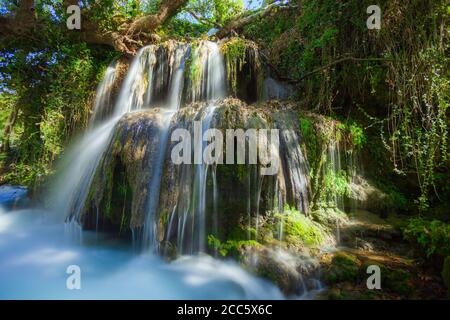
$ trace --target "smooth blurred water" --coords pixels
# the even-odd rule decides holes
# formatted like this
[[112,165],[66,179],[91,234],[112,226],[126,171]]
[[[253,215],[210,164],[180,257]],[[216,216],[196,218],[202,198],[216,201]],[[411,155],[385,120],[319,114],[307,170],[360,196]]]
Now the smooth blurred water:
[[[0,214],[0,299],[283,299],[282,295],[277,287],[248,273],[233,262],[216,260],[208,256],[198,256],[182,257],[169,263],[154,255],[137,255],[126,245],[104,236],[100,238],[93,233],[84,232],[82,244],[74,242],[64,231],[64,224],[48,224],[45,211],[33,210],[23,210],[6,212],[2,210]],[[81,290],[70,290],[66,288],[66,281],[69,276],[66,272],[68,265],[78,265],[81,269]]]

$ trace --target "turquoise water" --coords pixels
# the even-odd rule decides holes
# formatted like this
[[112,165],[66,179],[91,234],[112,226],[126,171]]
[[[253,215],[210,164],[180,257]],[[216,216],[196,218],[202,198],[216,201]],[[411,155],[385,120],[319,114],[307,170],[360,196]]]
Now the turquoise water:
[[[59,224],[49,224],[46,211],[35,210],[23,210],[4,212],[0,212],[0,299],[7,299],[282,299],[283,297],[278,288],[265,280],[255,277],[231,261],[220,261],[208,256],[198,256],[182,257],[169,263],[154,255],[137,254],[128,246],[122,243],[94,233],[83,232],[81,241],[68,234],[66,226]],[[69,265],[76,265],[80,267],[80,279],[81,289],[68,290],[65,282],[72,275],[65,273]]]

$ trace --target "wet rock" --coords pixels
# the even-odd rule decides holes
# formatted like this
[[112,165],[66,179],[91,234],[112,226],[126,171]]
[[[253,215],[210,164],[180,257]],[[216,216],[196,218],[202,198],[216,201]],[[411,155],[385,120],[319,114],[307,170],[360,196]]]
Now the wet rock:
[[372,251],[374,250],[373,245],[369,242],[363,239],[356,237],[355,240],[355,246],[358,250],[359,249],[366,251]]
[[[221,131],[224,138],[223,145],[224,159],[226,159],[226,129],[268,129],[277,128],[282,131],[280,142],[280,151],[276,155],[281,162],[275,175],[261,175],[261,164],[235,164],[209,166],[206,181],[196,181],[198,165],[194,164],[175,165],[171,158],[172,149],[180,141],[171,141],[171,134],[178,129],[186,129],[193,134],[194,121],[202,120],[212,105],[205,103],[193,103],[168,116],[158,108],[125,114],[116,125],[111,142],[96,171],[81,217],[84,227],[93,228],[99,224],[113,231],[128,229],[138,230],[144,227],[146,217],[150,215],[153,220],[154,240],[160,243],[172,243],[182,254],[184,250],[195,252],[201,248],[185,247],[187,241],[190,246],[194,241],[197,246],[207,246],[199,239],[213,233],[214,225],[220,226],[219,235],[223,240],[241,220],[249,215],[253,218],[264,215],[278,205],[278,209],[283,208],[284,204],[297,208],[302,213],[308,213],[309,183],[308,165],[303,153],[297,123],[294,112],[290,109],[274,111],[271,104],[250,106],[239,100],[230,98],[215,102],[210,127]],[[198,206],[198,183],[205,184],[205,209],[196,209],[191,206]],[[153,180],[159,188],[153,193],[150,186]],[[198,224],[199,219],[205,219],[203,227]],[[152,202],[154,210],[149,215],[149,207]],[[200,227],[205,229],[204,236],[198,231]],[[251,146],[247,141],[246,150]]]
[[393,211],[389,204],[388,195],[376,187],[367,180],[360,176],[355,176],[349,184],[349,190],[346,201],[352,206],[356,208],[370,211],[381,215],[386,216],[389,211]]
[[143,226],[147,204],[147,195],[153,173],[152,168],[158,164],[157,157],[161,137],[160,132],[163,115],[155,110],[150,110],[145,112],[137,112],[128,114],[120,120],[115,130],[111,143],[98,168],[93,180],[82,218],[86,227],[95,225],[94,218],[99,210],[101,224],[109,224],[117,230],[125,221],[130,225],[126,227],[137,228]]
[[344,252],[340,252],[332,256],[329,266],[326,269],[324,278],[327,283],[331,284],[341,282],[349,282],[353,283],[357,281],[359,277],[359,270],[361,265],[361,261],[355,256]]
[[319,262],[313,258],[299,254],[299,252],[290,252],[281,248],[263,246],[265,247],[252,248],[243,253],[242,257],[242,261],[245,266],[257,274],[266,278],[276,283],[286,295],[306,295],[309,291],[318,290],[321,286],[318,276]]
[[22,186],[4,185],[0,185],[0,206],[7,208],[14,208],[26,205],[29,201],[28,194],[28,189]]

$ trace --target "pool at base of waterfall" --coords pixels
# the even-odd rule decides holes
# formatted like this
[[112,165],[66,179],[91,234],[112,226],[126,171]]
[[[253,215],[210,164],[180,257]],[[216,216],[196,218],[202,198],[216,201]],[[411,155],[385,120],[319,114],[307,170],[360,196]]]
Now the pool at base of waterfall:
[[5,212],[3,209],[0,215],[0,299],[282,299],[286,298],[276,286],[266,280],[257,277],[244,270],[236,262],[219,260],[206,255],[185,256],[169,263],[152,254],[137,254],[128,246],[108,239],[104,236],[90,232],[83,232],[81,244],[79,238],[75,242],[62,224],[49,224],[46,218],[47,212],[36,210],[21,210]]

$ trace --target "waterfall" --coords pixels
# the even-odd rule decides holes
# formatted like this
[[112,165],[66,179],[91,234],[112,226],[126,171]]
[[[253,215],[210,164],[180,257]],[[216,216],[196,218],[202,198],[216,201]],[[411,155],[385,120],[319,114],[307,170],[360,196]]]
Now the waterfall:
[[209,41],[203,41],[194,50],[191,61],[191,72],[193,73],[189,84],[190,89],[188,93],[190,98],[189,101],[210,101],[226,97],[226,83],[224,59],[217,44]]
[[[290,204],[306,215],[309,211],[309,166],[302,150],[301,137],[290,119],[292,115],[287,113],[280,119],[266,115],[259,117],[258,110],[238,105],[234,125],[245,128],[280,129],[281,150],[277,156],[282,159],[279,171],[274,177],[263,176],[258,164],[243,164],[246,176],[235,180],[237,191],[230,189],[230,196],[221,190],[223,167],[196,161],[173,168],[169,162],[170,147],[169,136],[177,128],[187,129],[195,139],[190,151],[192,155],[198,154],[202,157],[208,145],[203,134],[209,129],[226,129],[220,119],[228,117],[231,109],[224,111],[221,99],[226,98],[228,93],[226,70],[223,56],[217,43],[202,40],[196,44],[169,41],[163,44],[143,47],[131,61],[124,79],[119,79],[118,70],[122,60],[111,63],[98,87],[88,128],[64,156],[58,178],[53,186],[52,197],[49,201],[68,231],[78,239],[85,241],[82,226],[95,231],[96,240],[101,233],[104,222],[113,215],[101,205],[103,200],[109,209],[115,205],[121,209],[120,229],[125,215],[131,220],[123,225],[131,227],[133,245],[141,252],[170,254],[167,244],[173,241],[178,255],[208,252],[208,234],[218,235],[222,232],[221,205],[238,192],[244,203],[242,212],[236,211],[236,215],[242,214],[244,218],[236,223],[248,223],[248,238],[254,238],[253,226],[257,237],[267,211],[283,211],[284,204]],[[125,195],[115,204],[114,182],[118,190],[125,186]],[[127,275],[145,268],[131,265]],[[330,148],[330,161],[334,163],[339,157]],[[118,168],[125,182],[114,180]],[[279,238],[283,239],[283,225],[279,225]],[[102,292],[108,292],[109,284],[103,284]],[[214,265],[209,272],[213,277],[216,271]],[[133,196],[127,199],[129,188]],[[202,265],[192,263],[193,269]],[[109,164],[113,168],[107,172]],[[253,283],[246,281],[247,287]]]
[[79,225],[80,214],[83,208],[91,182],[101,158],[107,147],[111,138],[113,128],[119,119],[119,116],[112,117],[116,112],[110,110],[112,103],[112,89],[116,76],[117,61],[115,61],[107,67],[104,77],[98,86],[93,109],[93,113],[89,122],[87,131],[69,150],[60,164],[60,171],[62,172],[52,185],[53,192],[48,201],[53,211],[57,213],[58,220],[64,219],[72,225],[68,229],[79,233]]
[[291,129],[281,130],[281,141],[285,148],[286,156],[286,167],[282,167],[288,173],[284,175],[288,177],[287,182],[292,189],[293,201],[296,205],[296,209],[303,213],[307,214],[309,210],[309,184],[308,179],[309,171],[309,167],[301,149],[301,144],[298,135]]
[[[139,50],[132,62],[129,68],[117,100],[115,114],[119,116],[133,110],[139,110],[144,106],[144,102],[149,102],[151,98],[151,92],[148,88],[149,83],[153,83],[153,70],[156,63],[156,46],[150,45],[151,46],[144,47]],[[147,98],[144,100],[144,96]]]
[[[201,161],[197,163],[182,165],[180,170],[179,187],[182,191],[179,195],[175,204],[172,210],[167,228],[167,234],[170,234],[175,224],[177,227],[177,248],[180,253],[189,253],[202,252],[206,251],[206,228],[207,212],[212,213],[213,219],[217,211],[217,200],[218,196],[217,186],[216,167],[213,165],[208,165]],[[213,119],[216,108],[215,104],[209,104],[205,108],[201,108],[192,118],[196,123],[190,123],[189,131],[196,141],[193,143],[201,147],[199,150],[191,150],[192,154],[197,153],[201,157],[206,147],[206,143],[203,139],[203,134],[212,127]],[[212,204],[207,207],[207,199],[212,199]],[[212,184],[212,188],[207,187],[209,180]]]
[[158,232],[158,225],[154,219],[158,208],[160,191],[161,178],[163,169],[165,152],[167,144],[170,122],[174,114],[175,113],[169,111],[165,113],[161,112],[159,131],[160,139],[156,154],[154,156],[152,163],[152,173],[149,185],[148,198],[148,207],[144,223],[143,238],[142,238],[144,250],[148,249],[153,250],[158,250],[158,244],[157,238]]
[[[138,200],[134,199],[131,208],[134,219],[130,225],[136,247],[148,252],[161,251],[162,242],[174,240],[178,254],[207,252],[207,235],[219,233],[219,202],[223,200],[219,186],[217,166],[196,161],[192,164],[184,164],[175,169],[170,167],[168,160],[170,149],[169,134],[177,128],[186,128],[194,138],[195,142],[191,147],[191,153],[203,155],[207,144],[202,135],[209,129],[220,125],[216,116],[218,100],[227,97],[227,80],[224,58],[217,44],[209,41],[201,41],[194,45],[172,41],[159,45],[149,45],[139,50],[131,62],[122,84],[109,119],[105,119],[98,127],[93,124],[68,158],[71,163],[62,176],[62,187],[59,193],[59,199],[66,199],[63,204],[66,220],[74,225],[78,233],[85,214],[90,213],[94,218],[90,220],[97,230],[105,214],[99,207],[102,195],[93,198],[88,194],[91,188],[106,183],[99,168],[112,162],[110,151],[118,141],[111,141],[117,125],[128,126],[128,121],[139,118],[139,110],[152,109],[150,122],[137,123],[132,131],[137,147],[128,151],[144,153],[145,160],[141,169],[143,178],[133,193],[140,192]],[[269,178],[262,175],[258,165],[247,165],[247,209],[248,225],[255,228],[257,237],[261,219],[267,210],[283,210],[284,204],[291,204],[306,215],[309,210],[309,166],[303,154],[299,134],[290,128],[296,127],[289,113],[274,121],[275,128],[279,128],[282,151],[276,156],[283,159],[278,175]],[[105,114],[111,99],[111,87],[116,86],[116,64],[111,64],[98,88],[92,121],[94,123],[97,114]],[[272,125],[262,118],[256,118],[246,125],[270,129]],[[151,147],[138,148],[140,135],[152,143]],[[192,102],[199,105],[186,113],[184,106]],[[268,186],[275,189],[273,199],[267,198]],[[170,171],[172,182],[164,185],[165,174]],[[162,207],[161,200],[170,198]],[[163,252],[168,252],[168,248],[163,243]],[[147,132],[143,126],[151,126],[151,130]],[[166,195],[173,191],[166,188],[175,188],[173,195]],[[200,146],[198,150],[194,150],[195,145]],[[283,226],[279,225],[282,236]]]
[[[210,127],[215,108],[213,100],[225,97],[225,75],[223,59],[217,44],[207,41],[200,43],[193,53],[193,59],[199,64],[201,78],[198,80],[199,88],[190,88],[195,91],[194,100],[199,99],[211,101],[204,114],[198,116],[202,123],[200,139],[205,131]],[[190,250],[205,251],[206,247],[205,230],[206,192],[206,184],[210,167],[202,163],[195,166],[193,170],[193,177],[187,177],[186,184],[192,184],[191,188],[190,199],[180,199],[177,207],[173,209],[168,228],[170,229],[174,219],[173,215],[180,209],[183,213],[183,222],[178,224],[180,248],[184,247],[182,243],[186,232],[185,228],[189,227],[195,231],[190,232],[192,238],[190,242],[197,244],[192,246]],[[160,193],[160,188],[170,124],[174,112],[169,112],[162,119],[160,134],[160,143],[152,165],[153,170],[148,193],[148,211],[146,215],[143,231],[142,240],[144,250],[158,250],[158,232],[159,224],[156,220],[158,209]],[[164,108],[174,111],[179,109],[184,89],[185,62],[187,57],[191,52],[191,48],[183,44],[176,44],[167,49],[167,59],[158,62],[156,73],[161,75],[162,70],[169,70],[168,91]],[[136,98],[126,100],[139,104],[143,100],[139,97],[146,94],[134,81],[141,82],[142,75],[136,75],[127,80],[136,90],[130,90]],[[143,71],[142,66],[147,64],[138,55],[135,68],[138,73]],[[202,154],[206,144],[200,140]],[[127,110],[139,109],[139,107],[131,106]],[[189,219],[193,221],[191,226],[187,223]],[[156,83],[160,86],[162,82],[158,79]],[[147,93],[155,89],[148,87]],[[156,64],[149,64],[152,70]],[[155,52],[154,47],[150,52]],[[152,102],[150,98],[150,106]]]
[[54,190],[53,195],[49,202],[51,206],[58,214],[58,216],[65,218],[69,222],[79,223],[80,214],[83,208],[91,182],[102,156],[106,149],[111,138],[112,130],[118,119],[114,118],[91,130],[72,148],[66,156],[62,165],[62,172],[53,187]]
[[105,72],[104,76],[97,89],[95,99],[93,110],[91,117],[89,121],[89,128],[93,128],[95,124],[108,118],[111,113],[112,103],[112,94],[113,86],[115,82],[116,78],[117,66],[117,61],[115,60],[108,66]]
[[[334,180],[338,179],[342,177],[342,171],[343,169],[341,165],[341,155],[339,143],[335,137],[330,142],[327,149],[327,154],[328,172],[334,179]],[[336,208],[343,210],[344,208],[344,203],[342,195],[335,188],[330,196],[331,196],[331,201]]]
[[178,110],[180,106],[182,96],[184,80],[184,75],[185,61],[187,54],[191,51],[189,47],[182,45],[178,45],[172,54],[171,58],[173,61],[171,64],[172,68],[171,74],[169,96],[168,101],[168,105],[169,109],[174,110]]

